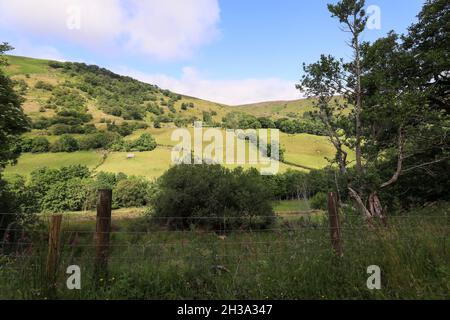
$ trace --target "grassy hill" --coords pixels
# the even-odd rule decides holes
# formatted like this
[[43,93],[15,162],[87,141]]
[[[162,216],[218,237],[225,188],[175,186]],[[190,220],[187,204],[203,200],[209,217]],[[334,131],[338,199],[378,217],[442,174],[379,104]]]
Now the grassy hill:
[[250,104],[242,105],[234,107],[236,109],[253,115],[257,117],[269,117],[275,119],[286,117],[291,118],[302,118],[305,112],[313,111],[313,106],[311,101],[307,99],[299,99],[301,100],[285,101],[273,101]]
[[[52,95],[52,91],[35,88],[38,81],[51,85],[55,88],[70,88],[83,97],[89,113],[93,116],[92,123],[101,128],[100,119],[108,119],[119,123],[125,121],[122,117],[106,112],[102,98],[100,94],[93,95],[83,91],[83,85],[89,80],[96,81],[92,77],[97,73],[104,72],[103,78],[119,83],[128,83],[141,86],[147,91],[153,100],[143,98],[143,103],[155,102],[164,109],[166,114],[177,114],[187,117],[195,117],[202,119],[203,112],[212,112],[214,120],[220,121],[222,117],[229,112],[229,107],[217,103],[180,95],[178,100],[174,102],[174,112],[170,111],[167,105],[171,99],[170,95],[177,95],[166,90],[126,77],[119,76],[108,71],[97,67],[90,69],[79,64],[72,64],[74,67],[68,71],[59,66],[58,62],[46,60],[14,56],[7,56],[10,65],[6,68],[6,73],[27,86],[23,91],[26,101],[23,106],[26,112],[32,119],[44,116],[51,116],[55,114],[55,110],[47,108],[49,99]],[[114,95],[116,92],[109,92],[112,87],[110,83],[94,83],[108,94]],[[181,109],[183,104],[193,103],[195,107],[185,110]],[[142,122],[149,122],[152,117],[143,117]],[[129,99],[127,103],[136,102]],[[129,92],[130,97],[135,92]],[[144,107],[140,103],[137,107]],[[129,119],[140,121],[142,119]],[[53,63],[56,67],[52,67]]]
[[[99,151],[83,151],[71,153],[61,153],[23,154],[16,166],[8,167],[5,172],[7,177],[17,173],[27,175],[33,170],[41,166],[46,166],[55,168],[71,164],[83,164],[97,171],[120,172],[154,178],[159,176],[171,166],[171,146],[176,145],[171,139],[172,130],[181,122],[183,126],[189,126],[194,119],[202,120],[205,112],[211,117],[212,121],[220,123],[223,117],[232,111],[241,111],[258,117],[262,116],[269,117],[274,120],[285,117],[290,118],[302,118],[304,113],[312,109],[312,101],[304,100],[269,102],[233,107],[213,102],[177,94],[127,77],[120,76],[102,68],[75,63],[63,63],[45,60],[14,56],[7,56],[10,65],[5,70],[16,82],[16,88],[25,98],[23,105],[24,110],[34,123],[56,119],[63,112],[69,111],[81,116],[88,116],[87,122],[75,125],[78,129],[91,128],[95,130],[106,130],[108,124],[143,124],[145,128],[136,130],[124,139],[129,140],[136,139],[144,132],[150,133],[156,140],[158,147],[153,151],[136,154],[136,159],[126,160],[126,152],[110,152],[105,159]],[[285,163],[279,164],[282,172],[289,169],[300,170],[307,168],[321,168],[328,164],[326,158],[334,158],[334,150],[327,138],[306,134],[298,134],[292,135],[281,133],[280,137],[282,147],[285,151]],[[59,135],[54,132],[55,124],[49,127],[35,128],[24,135],[29,138],[45,137],[52,143],[59,139]],[[82,132],[69,133],[78,139],[90,133]],[[155,121],[162,119],[161,128],[154,128]]]

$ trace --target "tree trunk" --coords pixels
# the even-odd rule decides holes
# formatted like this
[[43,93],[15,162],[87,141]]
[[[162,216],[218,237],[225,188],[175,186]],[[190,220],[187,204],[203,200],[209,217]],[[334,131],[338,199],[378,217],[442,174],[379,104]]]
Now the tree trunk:
[[355,145],[356,163],[356,169],[359,174],[361,174],[362,168],[362,162],[361,139],[361,121],[362,101],[362,97],[361,74],[362,74],[361,67],[361,58],[360,45],[358,36],[355,32],[354,37],[355,63],[356,88],[355,93],[356,102],[355,115],[355,127],[356,141]]
[[349,191],[351,198],[355,201],[361,212],[364,216],[369,226],[373,228],[373,222],[376,218],[380,220],[384,226],[387,226],[387,219],[381,204],[381,201],[376,191],[371,192],[368,198],[368,204],[366,205],[363,199],[363,196],[349,186]]
[[369,196],[369,211],[372,215],[372,216],[381,220],[384,226],[387,226],[387,222],[385,214],[381,204],[381,202],[378,195],[376,191],[373,191]]

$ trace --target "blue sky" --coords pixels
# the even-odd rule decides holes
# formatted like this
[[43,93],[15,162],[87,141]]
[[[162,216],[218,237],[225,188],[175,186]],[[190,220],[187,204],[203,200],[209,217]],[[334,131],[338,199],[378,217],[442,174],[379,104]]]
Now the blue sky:
[[[13,54],[72,61],[82,61],[99,65],[178,92],[229,104],[239,104],[259,101],[293,99],[301,96],[293,87],[300,76],[302,62],[314,62],[323,52],[346,58],[351,54],[345,43],[348,35],[339,30],[338,22],[331,18],[326,6],[331,0],[118,0],[58,0],[16,0],[12,1],[0,1],[0,41],[7,41],[17,48]],[[367,0],[367,5],[377,5],[381,14],[381,29],[368,31],[363,35],[365,40],[372,41],[392,30],[402,33],[416,20],[416,16],[423,4],[424,0]]]

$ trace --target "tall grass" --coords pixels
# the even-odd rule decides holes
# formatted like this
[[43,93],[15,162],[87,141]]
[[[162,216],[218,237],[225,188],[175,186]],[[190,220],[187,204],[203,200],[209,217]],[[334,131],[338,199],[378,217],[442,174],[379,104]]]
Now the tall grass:
[[[389,219],[389,227],[368,228],[352,211],[343,217],[342,231],[343,237],[344,257],[337,257],[331,249],[327,220],[318,216],[314,218],[281,218],[269,230],[243,231],[234,230],[225,237],[203,230],[170,231],[153,224],[146,218],[122,220],[113,224],[112,243],[107,276],[95,280],[93,264],[94,249],[92,245],[94,226],[92,221],[71,221],[65,223],[56,297],[62,299],[304,299],[450,299],[450,246],[448,204],[416,210]],[[45,239],[28,258],[14,259],[3,256],[0,269],[0,299],[39,299],[52,298],[47,291],[43,271],[45,259]],[[65,286],[66,278],[65,269],[72,264],[80,265],[82,272],[82,289],[70,291]],[[378,265],[382,272],[382,290],[369,290],[366,285],[369,265]]]

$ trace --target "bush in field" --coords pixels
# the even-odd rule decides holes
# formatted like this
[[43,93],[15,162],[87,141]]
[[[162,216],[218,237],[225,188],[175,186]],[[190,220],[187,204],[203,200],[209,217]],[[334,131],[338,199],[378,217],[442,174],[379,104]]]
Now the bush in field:
[[234,111],[229,113],[222,119],[223,125],[225,128],[234,129],[259,129],[263,126],[261,124],[256,117],[253,116],[242,112]]
[[38,137],[33,139],[32,138],[30,151],[33,153],[43,153],[48,152],[50,148],[50,145],[49,140],[43,137]]
[[53,212],[64,211],[74,211],[84,209],[85,205],[88,201],[90,196],[93,192],[91,174],[88,168],[84,166],[77,165],[75,166],[70,166],[59,169],[40,168],[31,173],[30,189],[37,199],[37,206],[40,210]]
[[33,139],[29,138],[25,138],[21,140],[20,145],[20,150],[22,153],[25,152],[31,152]]
[[96,175],[95,180],[95,182],[96,188],[101,189],[114,189],[114,188],[118,182],[122,180],[127,179],[127,176],[123,173],[118,173],[118,174],[106,172],[100,172]]
[[105,149],[108,149],[116,140],[120,138],[119,134],[112,132],[98,132],[91,135],[84,136],[79,140],[79,144],[80,150]]
[[260,117],[257,119],[260,123],[262,128],[268,129],[275,128],[276,128],[274,121],[272,119],[265,117]]
[[51,185],[41,201],[41,210],[51,212],[72,211],[79,211],[85,209],[90,209],[92,201],[90,201],[95,191],[94,186],[91,179],[73,178],[71,179],[57,182]]
[[124,152],[135,151],[140,152],[149,151],[153,151],[157,146],[156,142],[152,135],[148,133],[143,133],[138,139],[131,141],[127,141],[121,138],[116,139],[111,145],[109,149],[113,151],[120,152]]
[[50,212],[73,211],[86,210],[95,208],[98,189],[112,189],[114,197],[113,202],[114,208],[127,207],[136,207],[146,205],[150,196],[151,184],[146,180],[142,178],[132,177],[128,178],[125,174],[121,173],[116,174],[110,173],[100,172],[93,178],[88,168],[84,166],[77,165],[65,167],[58,169],[41,168],[32,172],[30,184],[26,185],[24,181],[19,180],[10,186],[14,188],[16,194],[21,196],[15,198],[20,199],[20,210],[26,212],[38,212],[43,211]]
[[79,145],[78,140],[73,137],[69,135],[64,135],[52,145],[52,151],[55,152],[74,152],[79,150]]
[[136,177],[130,177],[125,179],[119,180],[113,190],[113,207],[139,207],[146,206],[149,202],[150,197],[151,193],[151,183],[144,178]]
[[327,208],[327,194],[323,192],[320,192],[316,194],[310,199],[310,204],[311,208],[321,210],[326,210]]
[[131,151],[131,146],[130,142],[127,141],[120,137],[113,142],[109,148],[110,151],[121,152],[127,152]]
[[48,91],[52,91],[54,87],[52,84],[44,82],[45,81],[37,81],[34,87],[37,89],[40,89]]
[[[271,224],[275,216],[270,203],[271,195],[264,184],[264,180],[257,170],[253,169],[245,171],[239,168],[232,171],[219,165],[179,165],[171,168],[159,179],[156,192],[151,202],[154,212],[154,216],[157,220],[174,228],[188,228],[192,225],[200,226],[217,230],[252,227],[263,228]],[[182,218],[172,219],[173,215]]]
[[152,135],[148,133],[144,133],[136,140],[131,143],[131,150],[136,151],[142,152],[145,151],[150,151],[154,150],[157,146],[157,144],[155,140]]

